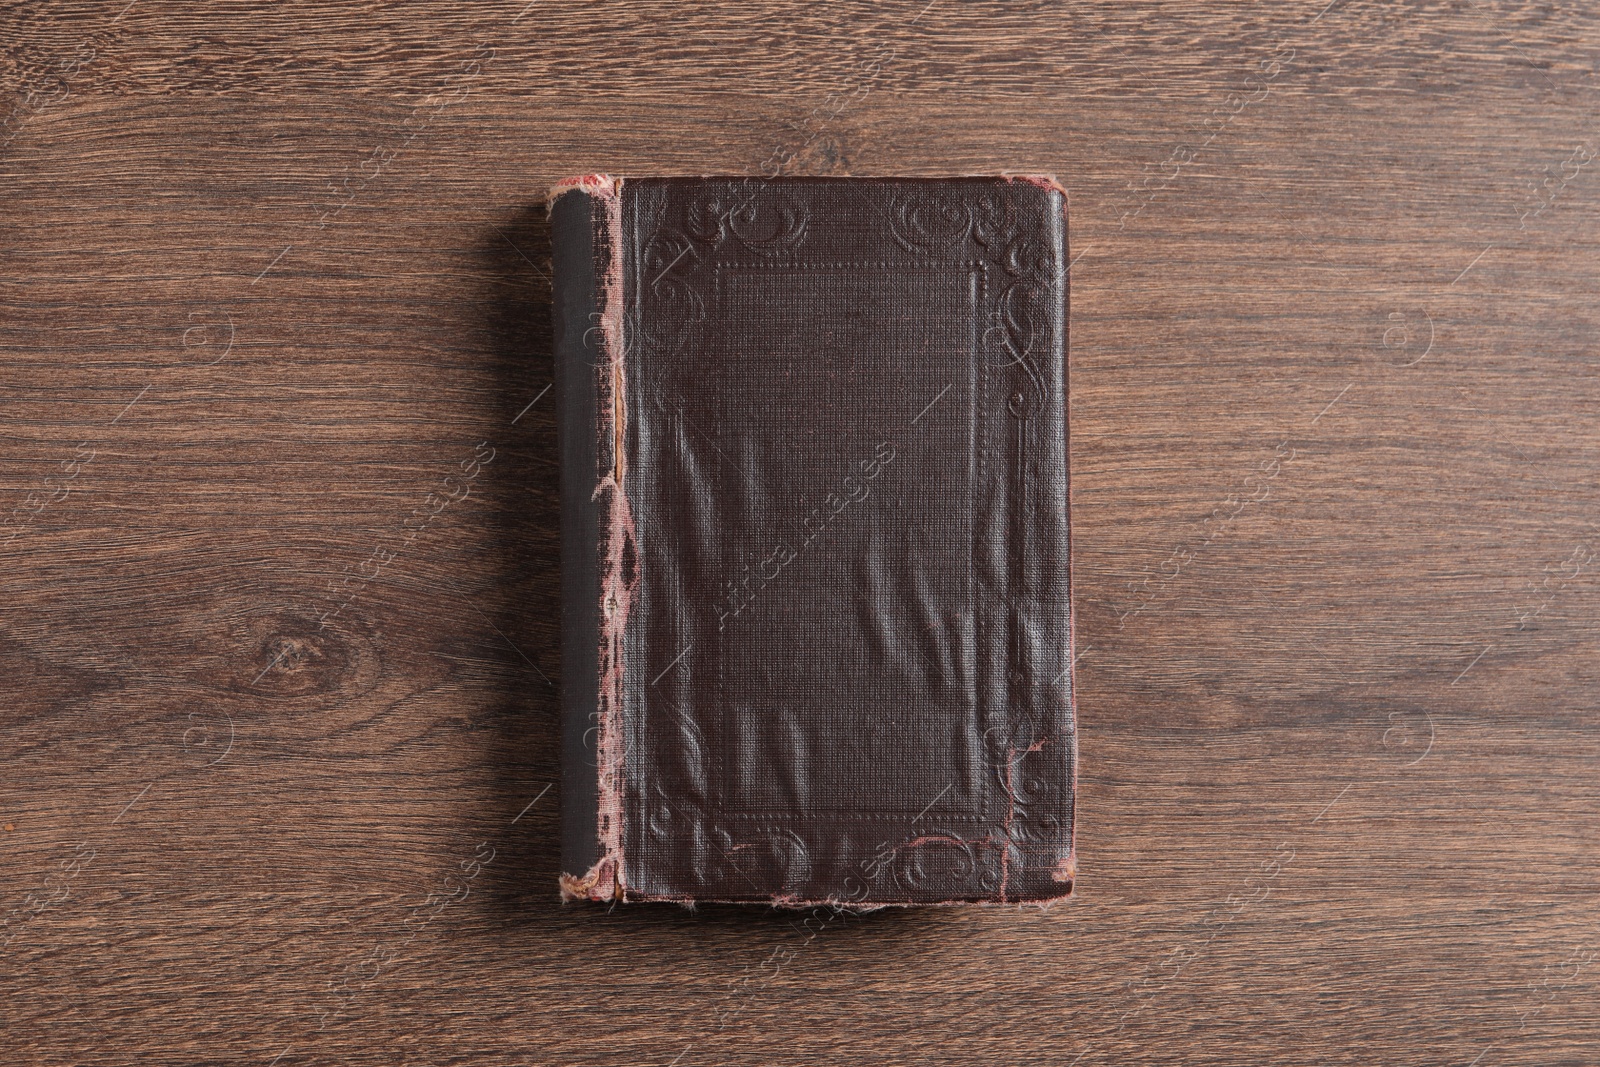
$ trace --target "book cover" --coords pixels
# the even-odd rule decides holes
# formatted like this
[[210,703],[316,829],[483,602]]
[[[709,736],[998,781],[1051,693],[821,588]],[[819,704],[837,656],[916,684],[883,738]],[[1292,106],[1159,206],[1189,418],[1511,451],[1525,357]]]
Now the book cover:
[[1065,190],[1047,177],[915,179],[621,178],[591,174],[561,183],[550,194],[562,510],[562,895],[568,899],[859,906],[1047,901],[1071,893],[1076,765],[1067,444],[1067,227]]

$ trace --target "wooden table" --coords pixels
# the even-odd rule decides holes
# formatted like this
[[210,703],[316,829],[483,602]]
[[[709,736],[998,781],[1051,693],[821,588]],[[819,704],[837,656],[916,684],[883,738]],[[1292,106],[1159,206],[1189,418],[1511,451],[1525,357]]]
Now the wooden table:
[[[0,566],[3,576],[0,820],[0,1057],[6,1064],[1478,1064],[1592,1064],[1600,1054],[1600,788],[1600,511],[1600,83],[1600,15],[1579,5],[1321,0],[1292,5],[798,4],[240,4],[198,13],[146,0],[65,0],[0,15],[4,126],[0,130]],[[564,907],[556,900],[557,508],[543,190],[568,173],[759,172],[822,174],[1055,173],[1071,191],[1074,522],[1082,745],[1078,895],[1055,908],[943,909],[853,915],[712,907]]]

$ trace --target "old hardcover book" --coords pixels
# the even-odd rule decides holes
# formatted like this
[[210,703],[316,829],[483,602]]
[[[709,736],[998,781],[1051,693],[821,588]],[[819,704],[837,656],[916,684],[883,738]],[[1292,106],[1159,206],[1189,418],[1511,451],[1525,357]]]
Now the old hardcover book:
[[562,895],[568,899],[866,905],[1046,901],[1069,894],[1074,876],[1075,735],[1068,523],[1066,195],[1052,178],[870,179],[625,178],[589,175],[558,184],[551,196],[562,522],[563,663]]

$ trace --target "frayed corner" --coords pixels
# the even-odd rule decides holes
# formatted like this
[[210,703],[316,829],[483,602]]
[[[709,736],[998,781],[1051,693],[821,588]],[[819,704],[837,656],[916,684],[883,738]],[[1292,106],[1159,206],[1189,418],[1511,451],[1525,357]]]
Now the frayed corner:
[[601,901],[621,901],[624,896],[624,887],[615,859],[608,857],[599,861],[581,877],[564,873],[559,877],[560,891],[563,902],[578,900]]
[[566,193],[580,190],[592,196],[603,197],[615,196],[618,180],[609,175],[596,173],[571,177],[558,182],[549,190],[548,203],[552,206],[559,197]]
[[1021,182],[1033,185],[1046,190],[1058,192],[1065,198],[1068,194],[1066,187],[1052,175],[1006,175],[1007,180],[1014,182]]
[[1069,893],[1075,880],[1075,853],[1069,853],[1064,856],[1052,867],[1051,872],[1053,881],[1064,884],[1068,887]]

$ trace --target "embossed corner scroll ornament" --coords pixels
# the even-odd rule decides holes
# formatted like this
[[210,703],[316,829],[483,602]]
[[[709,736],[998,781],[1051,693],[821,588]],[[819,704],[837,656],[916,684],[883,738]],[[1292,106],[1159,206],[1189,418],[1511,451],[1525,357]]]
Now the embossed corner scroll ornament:
[[803,244],[810,221],[808,206],[766,182],[749,179],[709,190],[690,202],[676,219],[661,213],[659,224],[643,239],[640,257],[638,294],[631,309],[631,328],[655,351],[671,355],[686,345],[707,315],[702,295],[703,279],[718,258],[744,250],[760,258],[773,258],[794,253]]
[[718,250],[730,240],[750,251],[765,257],[793,252],[804,240],[809,222],[809,209],[794,198],[770,186],[754,183],[737,183],[726,190],[697,200],[688,207],[686,228],[692,236]]
[[1061,267],[1052,248],[1036,225],[1026,225],[1011,200],[992,188],[977,188],[962,200],[915,186],[898,191],[889,214],[893,239],[908,252],[934,260],[957,260],[975,256],[986,274],[986,324],[982,339],[986,360],[999,367],[1019,366],[1025,375],[1025,388],[1014,389],[1008,399],[1007,410],[1016,418],[1026,418],[1044,403],[1046,385],[1037,354],[1050,344],[1053,318],[1052,300]]

